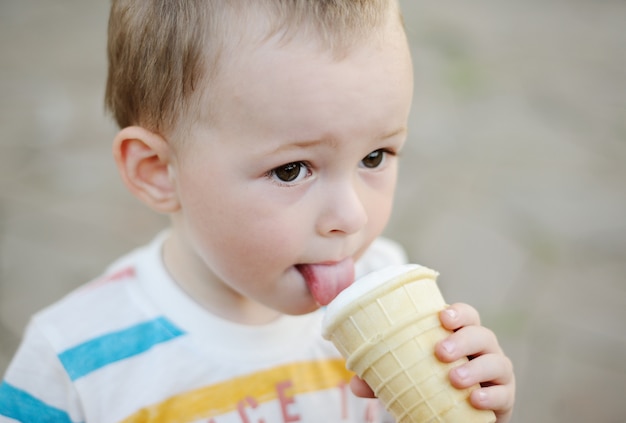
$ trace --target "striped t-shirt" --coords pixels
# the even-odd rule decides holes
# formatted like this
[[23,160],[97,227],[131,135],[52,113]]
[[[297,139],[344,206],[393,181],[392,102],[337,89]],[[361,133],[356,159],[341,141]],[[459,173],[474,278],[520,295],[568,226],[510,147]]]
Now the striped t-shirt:
[[[177,423],[382,422],[389,418],[376,401],[354,397],[348,385],[351,376],[336,349],[319,335],[323,310],[301,316],[283,316],[269,325],[247,326],[227,321],[210,314],[179,289],[169,276],[161,260],[162,234],[150,244],[129,254],[116,262],[102,277],[78,289],[32,318],[20,347],[0,385],[0,422],[109,423]],[[378,239],[357,264],[357,276],[388,264],[405,262],[403,251],[388,240]]]

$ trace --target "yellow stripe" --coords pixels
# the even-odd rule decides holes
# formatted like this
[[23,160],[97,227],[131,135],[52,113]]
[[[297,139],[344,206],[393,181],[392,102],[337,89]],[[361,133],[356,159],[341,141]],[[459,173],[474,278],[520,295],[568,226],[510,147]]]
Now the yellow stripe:
[[180,423],[197,420],[203,418],[209,418],[230,412],[236,409],[239,402],[249,397],[260,403],[271,401],[277,398],[277,384],[290,381],[289,395],[294,396],[299,394],[333,388],[349,381],[354,374],[346,370],[344,359],[334,359],[323,361],[294,363],[239,377],[172,397],[158,404],[144,408],[119,423]]

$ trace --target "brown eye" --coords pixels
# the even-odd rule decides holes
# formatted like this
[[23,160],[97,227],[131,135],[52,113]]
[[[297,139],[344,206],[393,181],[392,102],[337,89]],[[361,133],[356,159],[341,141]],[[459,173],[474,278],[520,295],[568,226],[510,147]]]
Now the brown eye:
[[272,170],[272,174],[281,182],[293,182],[299,179],[300,177],[305,176],[304,173],[307,169],[305,165],[301,162],[293,162],[276,168]]
[[381,149],[374,151],[366,156],[361,162],[364,168],[375,168],[381,165],[384,160],[385,155],[385,151]]

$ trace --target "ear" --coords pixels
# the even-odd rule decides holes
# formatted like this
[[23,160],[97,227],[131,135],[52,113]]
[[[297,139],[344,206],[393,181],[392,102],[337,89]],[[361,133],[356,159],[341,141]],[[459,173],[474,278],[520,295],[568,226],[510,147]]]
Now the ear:
[[171,213],[176,211],[180,208],[174,180],[170,166],[172,158],[171,147],[163,137],[144,128],[135,126],[122,129],[116,136],[113,143],[113,153],[118,169],[125,184],[132,194],[156,211],[163,213]]

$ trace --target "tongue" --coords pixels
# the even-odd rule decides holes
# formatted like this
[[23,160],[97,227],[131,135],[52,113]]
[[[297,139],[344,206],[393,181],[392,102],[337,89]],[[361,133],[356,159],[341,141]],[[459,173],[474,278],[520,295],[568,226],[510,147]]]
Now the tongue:
[[303,276],[314,299],[321,305],[326,305],[332,301],[341,291],[353,283],[355,273],[353,260],[349,257],[340,262],[331,264],[305,264],[297,266],[298,269]]

